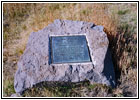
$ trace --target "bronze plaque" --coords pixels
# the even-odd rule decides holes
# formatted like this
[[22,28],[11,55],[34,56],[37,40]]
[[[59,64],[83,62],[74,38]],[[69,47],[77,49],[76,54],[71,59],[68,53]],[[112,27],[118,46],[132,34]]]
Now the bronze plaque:
[[51,63],[74,63],[89,62],[91,61],[90,58],[89,52],[87,44],[86,37],[83,35],[79,35],[81,36],[54,36],[50,38],[51,55]]

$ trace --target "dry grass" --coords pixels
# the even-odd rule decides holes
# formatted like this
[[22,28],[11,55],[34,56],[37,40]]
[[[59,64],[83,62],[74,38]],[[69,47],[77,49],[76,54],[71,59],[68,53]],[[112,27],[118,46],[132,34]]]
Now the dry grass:
[[[42,92],[35,91],[41,87],[36,87],[26,92],[25,92],[24,96],[40,96],[38,94],[42,94],[41,96],[136,96],[136,88],[137,74],[136,76],[137,70],[137,58],[136,54],[137,50],[137,33],[136,29],[137,29],[136,25],[137,21],[137,8],[136,4],[79,4],[81,3],[75,4],[64,4],[66,3],[58,4],[59,3],[53,4],[12,4],[4,4],[3,8],[4,12],[4,19],[3,23],[4,27],[3,31],[4,37],[4,42],[3,40],[4,45],[3,52],[4,64],[3,68],[4,82],[4,96],[9,96],[14,92],[12,84],[15,72],[17,68],[17,62],[24,51],[28,40],[29,34],[34,31],[37,31],[45,27],[56,19],[78,20],[92,22],[98,25],[104,25],[104,30],[107,34],[110,42],[110,48],[112,52],[113,61],[115,69],[116,76],[117,82],[117,87],[114,89],[100,85],[90,86],[83,84],[77,87],[68,88],[61,87],[57,87],[56,91],[53,91],[53,87],[50,89],[42,87],[41,86]],[[66,94],[62,91],[65,90]]]

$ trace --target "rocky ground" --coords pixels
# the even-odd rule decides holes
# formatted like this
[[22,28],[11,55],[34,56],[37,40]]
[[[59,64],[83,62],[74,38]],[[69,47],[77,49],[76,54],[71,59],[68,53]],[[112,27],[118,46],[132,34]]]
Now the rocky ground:
[[117,84],[116,88],[107,87],[107,86],[99,84],[90,85],[88,81],[77,83],[76,84],[72,83],[55,83],[51,82],[49,83],[43,82],[25,91],[22,96],[27,96],[31,97],[38,96],[60,97],[68,96],[66,97],[75,96],[81,96],[104,97],[109,96],[118,97],[126,97],[137,96],[137,5],[133,3],[133,4],[129,3],[129,4],[124,3],[112,4],[78,4],[75,3],[71,4],[4,4],[3,8],[4,12],[3,17],[3,96],[6,97],[10,96],[15,93],[14,88],[14,76],[17,69],[17,62],[24,51],[28,40],[29,35],[31,32],[35,32],[45,27],[56,19],[61,19],[76,20],[92,22],[98,25],[104,25],[104,30],[107,34],[110,42],[110,47],[112,54],[113,62],[116,76]]

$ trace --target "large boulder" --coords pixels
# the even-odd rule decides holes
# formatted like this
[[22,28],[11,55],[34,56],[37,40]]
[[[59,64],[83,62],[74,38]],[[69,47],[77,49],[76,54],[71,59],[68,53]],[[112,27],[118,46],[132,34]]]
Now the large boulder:
[[[25,50],[23,54],[18,62],[18,69],[15,75],[14,86],[15,90],[17,93],[21,93],[26,89],[31,87],[39,82],[48,81],[78,82],[86,80],[89,80],[92,84],[96,83],[107,84],[105,85],[114,87],[115,85],[115,77],[113,65],[111,55],[108,47],[109,43],[106,33],[103,30],[103,26],[97,26],[92,23],[81,21],[60,20],[55,20],[54,23],[50,24],[46,27],[44,29],[40,30],[37,32],[32,32],[30,36]],[[89,48],[91,58],[91,62],[87,63],[69,63],[53,64],[49,64],[49,37],[52,36],[69,36],[71,35],[85,35],[87,39],[87,44]]]

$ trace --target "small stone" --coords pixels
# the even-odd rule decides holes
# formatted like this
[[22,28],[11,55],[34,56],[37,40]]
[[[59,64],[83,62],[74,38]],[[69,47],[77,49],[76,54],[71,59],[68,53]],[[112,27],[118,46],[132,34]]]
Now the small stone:
[[14,93],[16,94],[12,94],[11,97],[20,97],[22,96],[18,93]]

